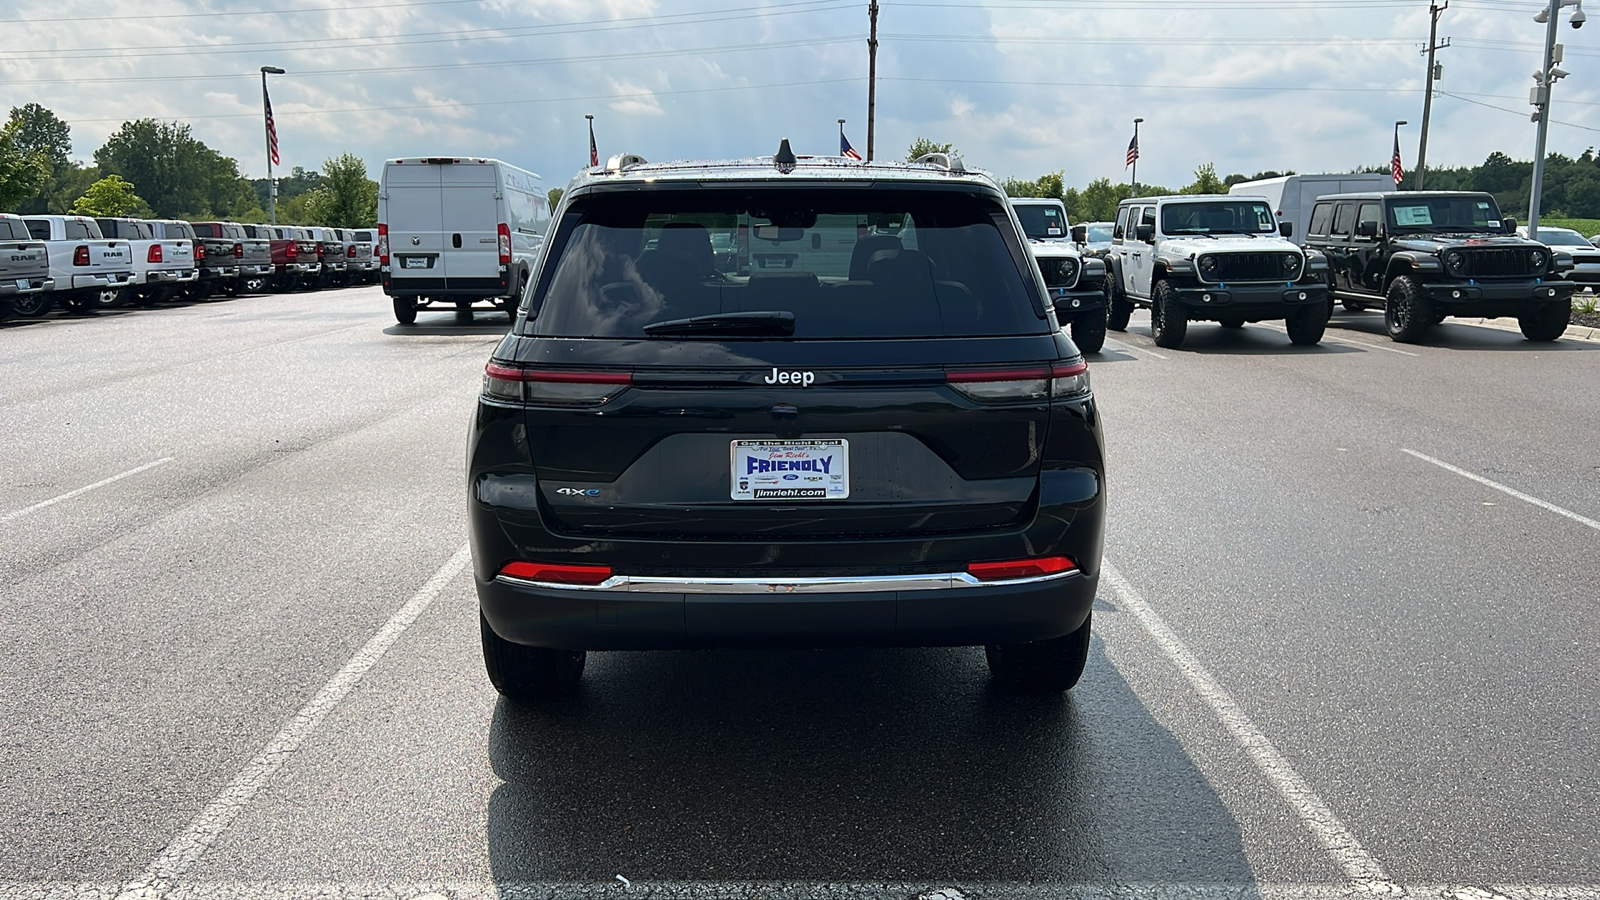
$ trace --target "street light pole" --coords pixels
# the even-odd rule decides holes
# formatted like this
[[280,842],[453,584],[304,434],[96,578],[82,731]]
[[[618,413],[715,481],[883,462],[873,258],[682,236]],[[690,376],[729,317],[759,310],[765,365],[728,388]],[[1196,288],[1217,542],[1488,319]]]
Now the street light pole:
[[273,174],[273,158],[275,154],[276,135],[267,90],[267,75],[272,74],[286,74],[284,69],[272,66],[262,66],[260,69],[263,89],[264,125],[266,137],[267,176],[269,195],[269,224],[276,225],[276,202],[277,190]]
[[1551,95],[1554,83],[1568,73],[1557,68],[1556,40],[1560,9],[1564,6],[1575,6],[1576,10],[1572,17],[1573,27],[1580,27],[1585,19],[1580,0],[1549,0],[1548,8],[1535,17],[1535,21],[1543,21],[1547,25],[1541,68],[1534,76],[1536,85],[1532,92],[1531,103],[1537,109],[1532,117],[1537,124],[1535,156],[1533,169],[1527,230],[1529,239],[1537,241],[1546,150],[1547,129],[1549,120]]

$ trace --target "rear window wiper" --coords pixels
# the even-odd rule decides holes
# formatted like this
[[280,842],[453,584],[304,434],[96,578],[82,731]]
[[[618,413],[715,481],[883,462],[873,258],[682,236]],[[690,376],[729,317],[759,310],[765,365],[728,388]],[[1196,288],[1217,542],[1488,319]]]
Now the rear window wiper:
[[764,336],[787,337],[794,335],[795,315],[788,311],[751,311],[714,314],[655,322],[643,326],[643,334],[652,337],[702,335],[715,336]]

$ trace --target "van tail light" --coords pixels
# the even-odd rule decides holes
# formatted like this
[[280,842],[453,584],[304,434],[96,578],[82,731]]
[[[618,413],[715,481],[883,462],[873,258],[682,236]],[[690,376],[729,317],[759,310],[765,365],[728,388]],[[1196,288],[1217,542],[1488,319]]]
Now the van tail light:
[[498,230],[499,264],[503,265],[509,265],[511,261],[511,238],[508,225],[504,223],[499,223]]
[[482,398],[488,400],[549,406],[580,407],[601,405],[632,384],[632,371],[614,371],[526,368],[492,361],[487,364],[483,383]]
[[1039,558],[992,562],[977,562],[967,565],[967,573],[977,580],[986,582],[1014,580],[1052,575],[1077,570],[1077,565],[1064,555]]
[[243,250],[242,243],[235,243],[233,246],[233,256],[237,259],[242,258],[244,254]]
[[497,576],[522,580],[565,585],[594,586],[601,584],[612,577],[612,569],[608,566],[556,564],[525,562],[513,562],[505,565]]
[[382,223],[377,225],[378,237],[376,252],[379,258],[381,265],[387,266],[389,263],[389,248],[388,229],[386,224]]
[[78,266],[87,266],[91,264],[89,248],[85,245],[79,245],[74,249],[73,265]]
[[162,263],[164,260],[164,249],[160,243],[153,243],[150,247],[147,253],[147,263]]

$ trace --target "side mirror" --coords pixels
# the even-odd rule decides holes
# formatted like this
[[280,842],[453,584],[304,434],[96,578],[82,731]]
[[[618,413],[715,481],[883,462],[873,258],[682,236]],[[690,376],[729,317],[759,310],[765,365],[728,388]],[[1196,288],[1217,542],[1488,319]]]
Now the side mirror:
[[1514,234],[1518,224],[1514,218],[1502,218],[1501,222],[1504,229],[1507,234]]
[[1279,222],[1279,231],[1281,236],[1285,238],[1289,238],[1293,236],[1293,223],[1288,221]]
[[1136,225],[1136,239],[1145,242],[1151,242],[1154,238],[1155,228],[1154,224],[1144,223]]
[[1083,225],[1076,225],[1071,227],[1070,233],[1072,241],[1078,243],[1087,243],[1087,228]]
[[1362,237],[1375,238],[1378,234],[1378,224],[1376,221],[1369,220],[1358,223],[1357,230],[1357,234]]

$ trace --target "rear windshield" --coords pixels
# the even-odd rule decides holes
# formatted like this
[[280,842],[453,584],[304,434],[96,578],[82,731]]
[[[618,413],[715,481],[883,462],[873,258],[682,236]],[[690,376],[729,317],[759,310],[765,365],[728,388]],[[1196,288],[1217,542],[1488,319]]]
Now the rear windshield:
[[1015,209],[1025,234],[1030,238],[1035,240],[1052,239],[1063,239],[1069,236],[1065,216],[1060,208],[1052,205],[1017,205]]
[[30,240],[31,236],[22,222],[13,220],[0,219],[0,239],[15,240]]
[[356,231],[354,234],[356,242],[374,242],[373,232],[369,231]]
[[1019,243],[1000,199],[951,191],[818,189],[812,190],[663,189],[623,194],[604,193],[580,199],[566,214],[551,252],[555,261],[528,300],[533,333],[544,336],[642,338],[646,325],[701,316],[743,312],[792,313],[795,339],[988,336],[1048,333],[1049,328],[1027,250]]

